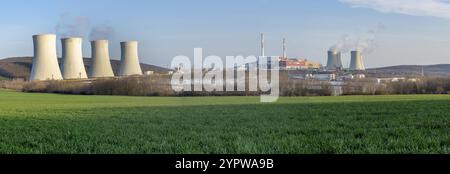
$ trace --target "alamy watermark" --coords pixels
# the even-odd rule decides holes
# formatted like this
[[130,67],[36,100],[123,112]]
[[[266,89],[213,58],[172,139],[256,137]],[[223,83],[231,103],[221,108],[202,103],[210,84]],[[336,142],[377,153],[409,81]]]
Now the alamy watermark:
[[245,92],[247,87],[249,92],[258,92],[268,93],[261,96],[260,102],[276,102],[279,97],[279,62],[278,57],[273,56],[269,57],[263,56],[249,56],[245,57],[241,56],[226,56],[225,60],[218,56],[209,56],[203,58],[203,48],[194,48],[194,60],[192,65],[190,57],[184,56],[177,56],[172,60],[171,67],[172,69],[176,69],[172,77],[171,82],[172,89],[178,92],[203,92],[201,91],[212,92],[216,91],[221,92]]

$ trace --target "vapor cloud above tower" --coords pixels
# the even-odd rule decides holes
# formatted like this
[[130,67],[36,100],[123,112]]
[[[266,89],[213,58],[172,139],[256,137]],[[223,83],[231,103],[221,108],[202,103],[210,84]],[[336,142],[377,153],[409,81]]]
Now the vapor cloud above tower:
[[115,30],[113,26],[106,23],[100,24],[94,24],[90,18],[85,16],[73,16],[68,13],[60,14],[60,18],[55,28],[57,36],[61,38],[74,37],[82,37],[87,39],[91,41],[94,40],[113,40],[115,35]]
[[56,33],[60,38],[75,37],[80,37],[84,36],[89,29],[90,22],[88,17],[84,16],[78,16],[74,17],[69,14],[70,13],[65,13],[60,15],[60,19],[55,27]]
[[89,35],[89,40],[93,41],[94,40],[112,40],[114,39],[115,31],[113,27],[105,24],[97,26],[92,27],[92,28]]
[[384,25],[380,23],[375,27],[370,29],[363,33],[348,34],[344,34],[336,43],[329,48],[329,51],[338,52],[348,52],[352,50],[357,50],[367,54],[367,53],[371,53],[375,50],[377,36],[385,29]]

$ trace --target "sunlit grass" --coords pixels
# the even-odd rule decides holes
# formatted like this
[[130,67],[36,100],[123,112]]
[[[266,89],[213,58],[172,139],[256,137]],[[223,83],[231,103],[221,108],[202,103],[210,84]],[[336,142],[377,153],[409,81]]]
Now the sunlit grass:
[[0,153],[226,153],[338,153],[450,153],[450,95],[373,96],[309,97],[280,98],[279,102],[268,104],[259,103],[259,97],[132,97],[110,96],[87,96],[20,93],[0,90]]

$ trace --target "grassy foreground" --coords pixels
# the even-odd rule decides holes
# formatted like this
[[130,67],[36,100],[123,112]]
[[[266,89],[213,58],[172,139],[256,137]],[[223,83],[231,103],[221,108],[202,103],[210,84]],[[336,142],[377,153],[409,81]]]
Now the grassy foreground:
[[311,97],[281,98],[279,102],[270,104],[261,104],[258,97],[199,97],[195,98],[157,97],[78,96],[46,94],[35,94],[0,91],[0,153],[216,153],[270,153],[394,153],[450,153],[450,95],[377,96]]

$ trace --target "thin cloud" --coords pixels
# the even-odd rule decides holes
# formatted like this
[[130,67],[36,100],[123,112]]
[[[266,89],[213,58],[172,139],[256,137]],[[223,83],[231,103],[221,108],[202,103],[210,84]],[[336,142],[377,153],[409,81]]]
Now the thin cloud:
[[416,16],[428,16],[441,18],[450,19],[450,0],[338,0],[341,2],[349,5],[354,8],[368,8],[376,10],[380,12],[387,13],[395,13]]

